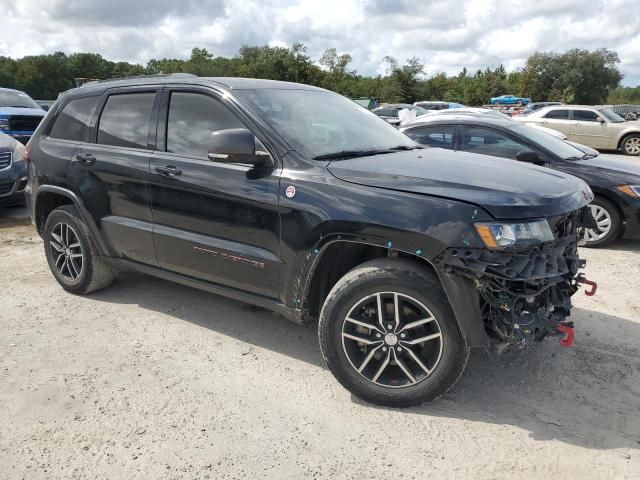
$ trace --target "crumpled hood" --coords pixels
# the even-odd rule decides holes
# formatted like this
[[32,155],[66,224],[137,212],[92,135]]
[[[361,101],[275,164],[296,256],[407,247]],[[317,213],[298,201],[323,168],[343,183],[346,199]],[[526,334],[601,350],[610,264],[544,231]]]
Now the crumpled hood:
[[474,204],[488,210],[494,217],[514,219],[544,217],[566,213],[587,205],[594,195],[585,182],[569,174],[508,159],[435,148],[416,150],[336,161],[329,164],[328,169],[336,178],[352,183],[394,190],[442,197]]
[[32,108],[14,107],[0,107],[0,116],[10,116],[14,115],[21,116],[34,116],[43,117],[46,113],[44,110]]

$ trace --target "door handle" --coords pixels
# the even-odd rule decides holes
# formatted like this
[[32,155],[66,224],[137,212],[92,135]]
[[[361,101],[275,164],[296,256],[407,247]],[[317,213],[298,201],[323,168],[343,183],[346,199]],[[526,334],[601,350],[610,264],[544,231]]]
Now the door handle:
[[162,175],[168,177],[172,177],[182,175],[182,171],[180,170],[176,167],[172,165],[167,165],[169,166],[162,167],[160,166],[155,168],[156,172],[157,172]]
[[96,158],[92,155],[87,153],[85,154],[80,154],[76,155],[76,159],[81,163],[85,165],[94,165],[96,161]]

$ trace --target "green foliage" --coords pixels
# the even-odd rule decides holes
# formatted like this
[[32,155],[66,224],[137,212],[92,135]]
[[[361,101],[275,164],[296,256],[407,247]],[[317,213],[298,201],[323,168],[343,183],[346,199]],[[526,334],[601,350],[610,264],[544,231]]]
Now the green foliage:
[[520,92],[536,101],[562,101],[566,103],[587,104],[600,104],[604,102],[611,92],[618,86],[622,76],[617,66],[619,59],[617,53],[604,49],[592,51],[573,49],[561,54],[545,53],[537,52],[531,56],[521,74],[520,83]]
[[612,91],[609,96],[606,102],[608,104],[640,104],[640,85],[635,87],[619,87]]
[[490,97],[508,93],[530,97],[535,101],[560,100],[569,103],[599,104],[609,98],[609,102],[640,103],[640,88],[617,88],[622,77],[616,65],[619,61],[617,53],[604,49],[592,51],[575,49],[561,54],[535,52],[521,71],[507,72],[502,65],[471,73],[464,66],[457,77],[438,72],[426,79],[425,64],[416,57],[409,58],[402,65],[395,57],[386,56],[383,60],[387,67],[386,75],[373,77],[360,76],[351,66],[353,59],[348,53],[340,53],[334,48],[327,49],[316,62],[310,58],[304,45],[297,42],[289,48],[269,46],[242,46],[234,58],[216,56],[205,48],[193,48],[190,57],[185,59],[166,58],[150,60],[146,65],[110,61],[95,53],[75,53],[68,56],[61,52],[15,59],[0,56],[0,86],[18,88],[39,99],[55,99],[60,92],[72,87],[74,78],[101,79],[149,74],[185,72],[203,76],[234,76],[273,79],[304,83],[319,86],[351,97],[374,97],[384,102],[413,102],[419,100],[441,100],[473,105],[484,105]]

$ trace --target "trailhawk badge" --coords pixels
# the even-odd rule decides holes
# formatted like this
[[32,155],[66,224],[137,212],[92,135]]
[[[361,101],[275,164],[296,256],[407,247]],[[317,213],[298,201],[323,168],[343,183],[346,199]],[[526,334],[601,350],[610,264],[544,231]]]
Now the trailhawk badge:
[[287,198],[292,198],[295,196],[296,192],[296,190],[294,186],[291,185],[286,188],[285,194]]

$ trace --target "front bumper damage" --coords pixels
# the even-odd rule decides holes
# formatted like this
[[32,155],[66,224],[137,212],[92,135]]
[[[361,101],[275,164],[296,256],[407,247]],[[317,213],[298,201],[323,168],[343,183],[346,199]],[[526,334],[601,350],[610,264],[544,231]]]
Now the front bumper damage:
[[[512,345],[523,347],[534,340],[541,340],[548,335],[563,335],[562,345],[569,346],[573,339],[573,323],[567,320],[572,307],[571,298],[582,283],[591,283],[578,271],[584,267],[586,262],[578,257],[578,245],[582,237],[582,228],[590,225],[592,220],[589,210],[585,208],[568,214],[547,219],[554,234],[554,241],[520,250],[491,250],[484,248],[447,248],[436,260],[439,268],[449,276],[461,276],[471,282],[477,293],[478,308],[490,343],[500,349]],[[592,286],[591,292],[595,293],[595,285]]]

